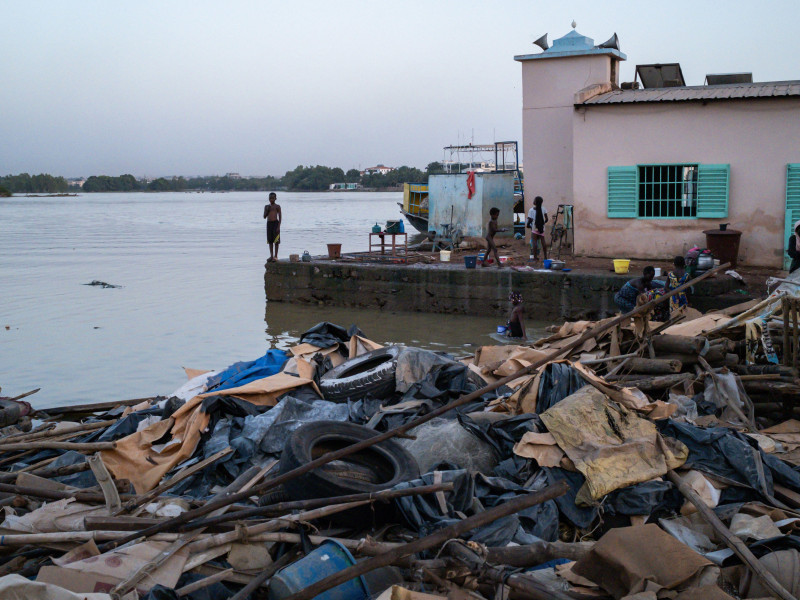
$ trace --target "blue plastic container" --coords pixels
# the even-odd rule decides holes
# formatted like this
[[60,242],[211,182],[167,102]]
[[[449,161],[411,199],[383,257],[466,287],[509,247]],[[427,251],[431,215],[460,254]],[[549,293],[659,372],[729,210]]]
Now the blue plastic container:
[[404,223],[402,219],[399,222],[399,233],[405,233]]
[[544,268],[546,269],[550,269],[552,265],[552,260],[550,259],[544,259],[543,264]]
[[504,334],[507,332],[508,328],[507,326],[502,325],[498,325],[497,328],[497,333],[500,334]]
[[[303,558],[285,567],[279,571],[271,578],[268,595],[269,600],[282,600],[306,588],[314,583],[355,564],[355,560],[351,554],[343,545],[333,540],[327,540]],[[360,576],[316,596],[314,600],[368,600],[370,596],[366,581]]]
[[468,269],[472,269],[476,268],[477,260],[478,257],[474,255],[470,255],[472,256],[464,256],[465,267]]

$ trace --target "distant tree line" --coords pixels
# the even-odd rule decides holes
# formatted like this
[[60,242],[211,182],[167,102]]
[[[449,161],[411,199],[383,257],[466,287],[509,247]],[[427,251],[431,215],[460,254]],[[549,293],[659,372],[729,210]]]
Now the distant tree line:
[[0,186],[11,193],[23,194],[30,193],[66,193],[68,190],[68,181],[63,177],[46,174],[31,175],[27,173],[22,173],[17,175],[11,175],[0,177]]
[[314,166],[299,166],[280,177],[243,178],[226,176],[184,177],[159,178],[154,180],[138,179],[130,174],[115,176],[100,175],[88,177],[82,187],[63,178],[44,174],[32,176],[25,174],[0,177],[0,187],[6,188],[12,193],[63,193],[69,191],[98,192],[161,191],[267,191],[276,190],[299,191],[319,191],[329,189],[331,184],[344,182],[361,184],[363,188],[374,189],[396,188],[407,182],[426,182],[430,174],[445,172],[441,163],[433,162],[424,170],[404,165],[385,174],[362,175],[358,169],[345,170],[318,165]]

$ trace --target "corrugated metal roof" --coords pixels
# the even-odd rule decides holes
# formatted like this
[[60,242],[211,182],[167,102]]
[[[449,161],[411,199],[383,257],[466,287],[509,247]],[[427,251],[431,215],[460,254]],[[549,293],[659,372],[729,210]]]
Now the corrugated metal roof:
[[746,83],[705,86],[693,86],[628,90],[617,90],[590,98],[580,105],[592,105],[634,103],[665,102],[709,101],[771,97],[779,97],[800,96],[800,80],[787,81]]

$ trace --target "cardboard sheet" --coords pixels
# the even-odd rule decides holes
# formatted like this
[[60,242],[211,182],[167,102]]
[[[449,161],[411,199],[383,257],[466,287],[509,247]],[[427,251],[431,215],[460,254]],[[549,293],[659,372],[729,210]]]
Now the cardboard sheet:
[[657,431],[654,424],[610,400],[600,391],[590,386],[585,386],[540,415],[542,420],[561,448],[586,478],[585,486],[579,491],[576,501],[589,503],[616,489],[647,481],[663,475],[670,469],[679,468],[686,460],[689,451],[683,443],[667,444]]
[[611,529],[595,544],[586,556],[576,562],[572,569],[573,573],[584,577],[597,584],[618,599],[629,595],[648,591],[657,592],[662,589],[681,590],[697,585],[715,584],[720,570],[708,560],[671,536],[654,524],[641,526]]

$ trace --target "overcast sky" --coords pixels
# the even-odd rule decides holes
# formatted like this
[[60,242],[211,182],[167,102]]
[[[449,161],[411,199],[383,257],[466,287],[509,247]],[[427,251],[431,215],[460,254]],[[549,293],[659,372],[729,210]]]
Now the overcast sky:
[[521,74],[513,55],[537,52],[531,41],[548,32],[551,41],[567,33],[574,18],[579,32],[601,43],[616,32],[628,61],[622,65],[621,81],[632,80],[636,63],[680,62],[688,85],[701,85],[706,73],[752,71],[756,81],[800,79],[800,37],[797,32],[800,1],[617,0],[503,1],[434,0],[357,1],[339,0],[246,1],[6,0],[0,1],[0,174],[43,172],[70,177],[98,174],[147,176],[212,174],[279,175],[299,164],[364,168],[375,164],[423,166],[442,157],[442,146],[462,142],[484,143],[521,137]]

